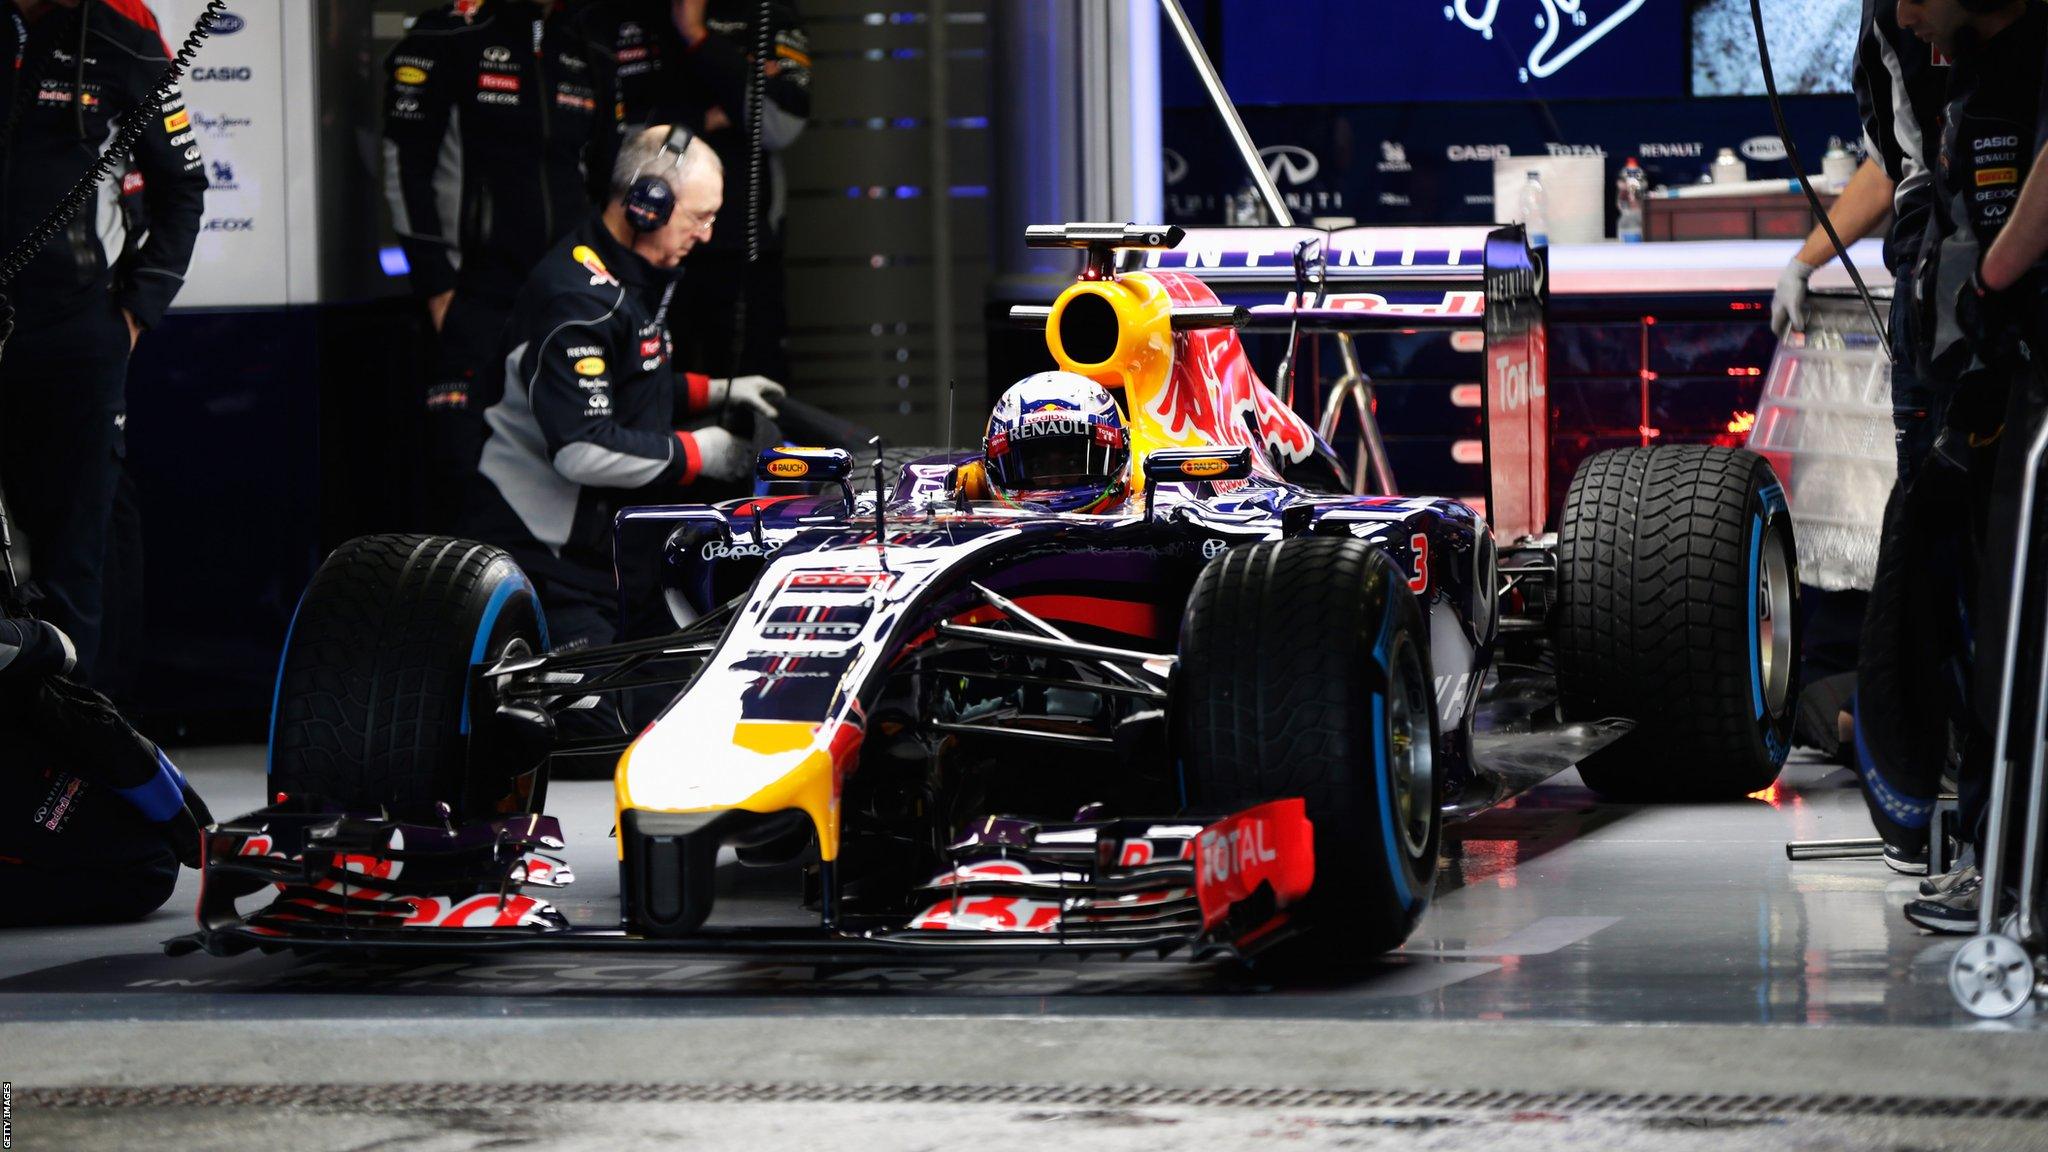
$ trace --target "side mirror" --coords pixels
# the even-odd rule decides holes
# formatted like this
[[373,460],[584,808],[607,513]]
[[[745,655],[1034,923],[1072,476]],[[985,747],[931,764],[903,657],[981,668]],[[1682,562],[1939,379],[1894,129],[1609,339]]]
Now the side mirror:
[[1227,448],[1189,449],[1156,449],[1145,457],[1143,471],[1148,483],[1179,483],[1246,479],[1252,472],[1252,449],[1244,445]]
[[1241,480],[1251,476],[1253,460],[1251,447],[1238,446],[1226,448],[1191,449],[1156,449],[1145,456],[1142,469],[1146,480],[1144,517],[1149,522],[1152,518],[1156,488],[1159,483],[1204,483],[1225,480]]
[[845,483],[851,475],[854,461],[851,453],[843,449],[810,447],[775,447],[764,450],[757,460],[756,479],[770,482]]

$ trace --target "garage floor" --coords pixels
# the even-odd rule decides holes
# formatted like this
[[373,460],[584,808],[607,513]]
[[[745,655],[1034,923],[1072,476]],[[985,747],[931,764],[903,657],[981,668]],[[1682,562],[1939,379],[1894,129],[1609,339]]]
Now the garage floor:
[[[155,944],[187,929],[197,878],[149,922],[116,928],[18,931],[0,937],[0,1076],[12,1082],[18,1148],[117,1142],[142,1131],[212,1147],[612,1147],[659,1133],[707,1147],[810,1145],[820,1123],[849,1126],[848,1147],[938,1146],[964,1133],[1044,1139],[1047,1126],[1103,1147],[1282,1139],[1308,1147],[2048,1147],[2048,1033],[2031,1020],[1982,1025],[1954,1010],[1944,979],[1954,940],[1921,935],[1898,915],[1914,884],[1873,861],[1788,862],[1784,841],[1869,834],[1852,778],[1823,764],[1796,762],[1773,791],[1739,804],[1653,809],[1600,805],[1568,775],[1451,832],[1436,905],[1406,949],[1361,979],[1279,991],[1234,968],[1123,960],[1020,964],[597,955],[451,956],[362,965],[287,956],[164,958]],[[559,902],[573,921],[604,924],[617,915],[608,783],[555,785],[578,882]],[[218,812],[245,811],[262,799],[260,749],[192,749],[179,760]],[[790,875],[731,870],[719,917],[781,916]]]

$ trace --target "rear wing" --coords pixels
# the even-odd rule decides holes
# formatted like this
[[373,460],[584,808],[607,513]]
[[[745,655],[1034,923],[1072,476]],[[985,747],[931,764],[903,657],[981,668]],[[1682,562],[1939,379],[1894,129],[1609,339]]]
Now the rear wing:
[[1208,284],[1225,305],[1245,308],[1247,330],[1353,333],[1443,331],[1453,334],[1453,348],[1481,355],[1488,518],[1502,542],[1543,534],[1549,506],[1545,256],[1531,249],[1519,225],[1319,229],[1290,227],[1189,229],[1174,248],[1127,248],[1118,255],[1123,271],[1170,270],[1192,274]]

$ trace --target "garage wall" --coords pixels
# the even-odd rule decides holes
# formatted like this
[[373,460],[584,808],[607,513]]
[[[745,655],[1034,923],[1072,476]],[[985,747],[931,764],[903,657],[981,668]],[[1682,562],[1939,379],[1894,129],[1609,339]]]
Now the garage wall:
[[789,181],[790,348],[798,394],[847,418],[866,423],[901,445],[942,441],[948,380],[957,381],[962,410],[981,397],[984,359],[980,309],[988,259],[990,173],[989,19],[994,0],[912,0],[886,7],[861,0],[806,0],[802,5],[814,49],[814,119],[804,135],[784,157]]

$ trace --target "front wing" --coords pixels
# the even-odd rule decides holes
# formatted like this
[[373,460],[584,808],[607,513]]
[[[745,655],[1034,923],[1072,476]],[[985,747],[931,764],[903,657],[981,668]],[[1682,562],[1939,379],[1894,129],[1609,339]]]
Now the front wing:
[[[914,914],[792,930],[707,927],[680,938],[653,938],[606,926],[576,926],[534,889],[560,888],[572,882],[559,825],[552,817],[523,816],[455,828],[326,810],[315,801],[288,800],[210,830],[196,931],[165,942],[166,952],[232,955],[251,949],[394,949],[619,948],[703,952],[764,951],[981,950],[1247,957],[1294,933],[1290,915],[1314,881],[1313,833],[1300,800],[1286,798],[1218,819],[1083,819],[1061,824],[992,816],[974,825],[948,849],[946,867],[909,895]],[[270,888],[268,904],[244,914],[237,903]]]

